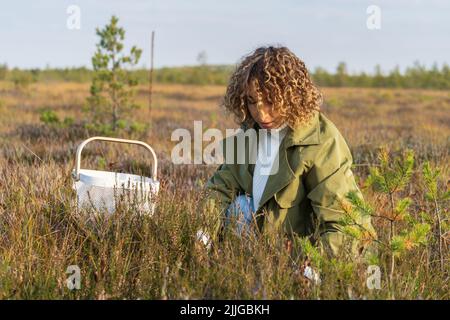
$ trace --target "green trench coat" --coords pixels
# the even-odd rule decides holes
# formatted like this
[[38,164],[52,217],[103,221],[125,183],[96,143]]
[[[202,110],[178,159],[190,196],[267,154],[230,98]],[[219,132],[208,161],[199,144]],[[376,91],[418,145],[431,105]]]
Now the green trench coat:
[[[280,145],[279,154],[279,169],[277,173],[269,176],[267,183],[260,202],[262,208],[258,210],[256,217],[259,230],[283,230],[286,235],[293,233],[308,237],[315,243],[320,245],[321,249],[336,255],[342,244],[344,235],[340,230],[339,221],[344,213],[340,201],[351,190],[361,193],[356,183],[351,169],[352,161],[352,156],[345,140],[333,123],[318,111],[307,125],[300,126],[294,130],[290,128]],[[217,220],[213,240],[219,240],[222,234],[225,210],[237,194],[245,194],[252,195],[252,185],[254,164],[249,164],[250,155],[248,139],[246,138],[245,163],[238,164],[236,156],[237,137],[239,133],[223,140],[223,150],[226,159],[226,144],[234,138],[235,156],[233,164],[225,163],[221,165],[207,183],[205,188],[210,192],[207,201],[209,210],[215,205],[220,215]],[[369,218],[361,218],[361,223],[374,232]]]

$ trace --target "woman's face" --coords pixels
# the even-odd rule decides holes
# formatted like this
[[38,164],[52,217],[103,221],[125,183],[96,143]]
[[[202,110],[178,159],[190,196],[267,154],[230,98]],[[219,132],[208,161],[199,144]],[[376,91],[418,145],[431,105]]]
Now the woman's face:
[[247,103],[249,111],[252,117],[258,124],[261,128],[266,129],[272,129],[277,128],[282,125],[283,119],[279,115],[279,114],[273,107],[270,103],[263,99],[258,109],[257,104],[258,100],[257,97],[257,93],[255,88],[255,84],[252,80],[249,85],[249,89],[247,97]]

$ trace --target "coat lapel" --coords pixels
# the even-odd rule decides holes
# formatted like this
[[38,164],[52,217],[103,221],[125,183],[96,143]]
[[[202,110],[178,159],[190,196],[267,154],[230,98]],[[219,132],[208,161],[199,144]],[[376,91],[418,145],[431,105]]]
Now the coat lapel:
[[289,164],[287,157],[287,151],[285,145],[287,140],[283,138],[280,148],[278,156],[279,165],[279,169],[277,173],[269,176],[269,177],[262,195],[260,202],[260,207],[263,207],[266,202],[276,193],[288,185],[295,178],[295,174]]
[[[312,145],[320,143],[319,135],[320,133],[319,112],[316,112],[309,123],[300,126],[294,129],[290,128],[285,137],[280,145],[278,156],[279,164],[279,169],[277,173],[269,176],[269,177],[260,202],[260,207],[261,207],[278,192],[291,183],[296,177],[294,172],[289,163],[288,156],[288,148],[297,145]],[[251,169],[249,165],[249,170],[253,176],[254,164]]]

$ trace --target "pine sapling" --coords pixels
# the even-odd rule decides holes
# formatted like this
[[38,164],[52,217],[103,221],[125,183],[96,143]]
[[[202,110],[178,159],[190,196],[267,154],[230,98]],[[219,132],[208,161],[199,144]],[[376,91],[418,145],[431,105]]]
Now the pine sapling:
[[[131,67],[137,64],[141,55],[141,50],[134,46],[131,49],[128,55],[123,53],[123,41],[125,37],[125,30],[118,26],[118,17],[112,16],[110,23],[102,29],[97,28],[96,33],[101,38],[97,46],[97,50],[92,58],[92,63],[94,71],[94,76],[90,90],[91,95],[88,99],[89,110],[94,118],[94,125],[102,126],[105,130],[110,127],[113,131],[123,125],[122,115],[127,111],[137,106],[131,102],[134,94],[132,88],[137,85],[137,81],[125,67]],[[106,116],[109,113],[110,117]]]
[[[401,197],[397,194],[408,186],[413,172],[414,160],[414,154],[412,150],[407,150],[402,156],[391,160],[386,149],[382,149],[379,155],[380,163],[380,167],[371,167],[369,170],[370,173],[365,184],[386,199],[388,204],[388,211],[377,210],[360,198],[356,192],[349,192],[342,204],[345,213],[341,221],[342,226],[345,233],[361,241],[375,241],[383,250],[388,252],[390,261],[389,282],[392,284],[395,271],[395,259],[407,252],[426,242],[430,227],[429,223],[421,223],[414,218],[408,210],[412,203],[411,199],[407,197]],[[382,219],[388,222],[388,235],[387,239],[377,239],[375,235],[369,230],[359,223],[361,217],[369,216],[376,219]],[[399,222],[405,222],[407,226],[400,229]]]

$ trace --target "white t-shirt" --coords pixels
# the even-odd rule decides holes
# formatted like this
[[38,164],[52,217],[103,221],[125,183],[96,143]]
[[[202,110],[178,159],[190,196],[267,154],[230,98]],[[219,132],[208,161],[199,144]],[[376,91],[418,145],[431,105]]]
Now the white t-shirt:
[[278,157],[279,147],[287,132],[288,128],[286,124],[279,128],[267,130],[263,129],[258,129],[258,144],[256,161],[253,176],[253,203],[256,212],[259,209],[262,196],[267,182],[270,175],[278,173]]

